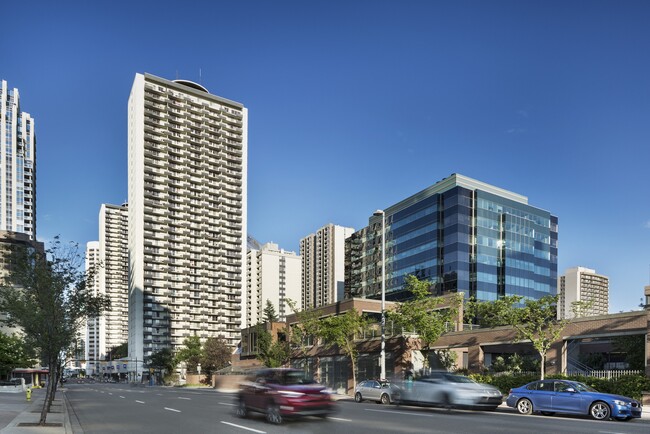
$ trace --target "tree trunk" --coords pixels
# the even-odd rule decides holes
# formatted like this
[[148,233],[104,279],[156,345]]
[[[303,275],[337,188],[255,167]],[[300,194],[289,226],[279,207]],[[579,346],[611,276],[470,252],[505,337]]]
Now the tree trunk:
[[53,376],[56,375],[56,361],[49,357],[48,356],[49,371],[48,376],[48,380],[46,390],[46,394],[41,412],[41,415],[39,421],[39,425],[45,425],[46,423],[47,413],[49,412],[52,399],[53,391],[54,391],[53,384]]
[[544,380],[545,378],[545,364],[546,358],[545,353],[541,353],[540,351],[541,361],[540,366],[541,378],[539,379]]

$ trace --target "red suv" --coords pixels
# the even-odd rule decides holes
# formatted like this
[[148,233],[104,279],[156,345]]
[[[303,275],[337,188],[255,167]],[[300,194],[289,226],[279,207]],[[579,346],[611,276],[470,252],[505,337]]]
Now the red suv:
[[325,387],[315,382],[301,370],[277,368],[279,369],[265,369],[257,372],[254,376],[240,385],[238,399],[237,416],[246,417],[249,411],[264,413],[268,422],[276,424],[282,423],[283,419],[288,417],[311,416],[325,417],[335,412],[335,404]]

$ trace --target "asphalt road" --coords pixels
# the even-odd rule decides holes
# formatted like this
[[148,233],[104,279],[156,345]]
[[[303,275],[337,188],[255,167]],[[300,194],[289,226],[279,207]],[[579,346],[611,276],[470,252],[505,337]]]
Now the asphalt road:
[[327,419],[309,418],[287,422],[280,426],[267,424],[263,416],[254,414],[242,420],[234,414],[234,395],[221,393],[208,389],[155,388],[132,387],[124,384],[67,384],[67,395],[70,417],[86,434],[131,433],[184,434],[209,433],[229,434],[264,433],[272,434],[291,433],[327,434],[384,433],[542,433],[556,434],[561,433],[582,434],[649,433],[650,429],[650,420],[635,420],[628,422],[607,421],[599,422],[586,418],[555,416],[523,416],[512,411],[500,409],[493,412],[436,409],[405,406],[383,405],[366,402],[338,401],[339,413]]

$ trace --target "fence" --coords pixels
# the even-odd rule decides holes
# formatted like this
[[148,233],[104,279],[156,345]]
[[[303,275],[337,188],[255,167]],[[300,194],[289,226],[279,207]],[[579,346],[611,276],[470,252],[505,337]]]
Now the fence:
[[567,370],[567,375],[582,375],[590,377],[611,379],[629,375],[643,375],[645,371],[639,370],[592,370],[587,372],[579,370],[580,371],[571,371]]

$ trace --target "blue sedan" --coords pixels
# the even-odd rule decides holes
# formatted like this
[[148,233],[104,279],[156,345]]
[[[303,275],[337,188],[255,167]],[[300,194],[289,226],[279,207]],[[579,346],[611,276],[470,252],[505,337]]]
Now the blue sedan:
[[516,409],[519,413],[527,415],[538,411],[545,415],[551,415],[558,413],[588,415],[597,420],[607,420],[611,418],[619,420],[628,420],[641,417],[642,410],[641,403],[631,398],[599,392],[583,383],[573,381],[552,379],[536,381],[517,388],[511,389],[505,404]]

